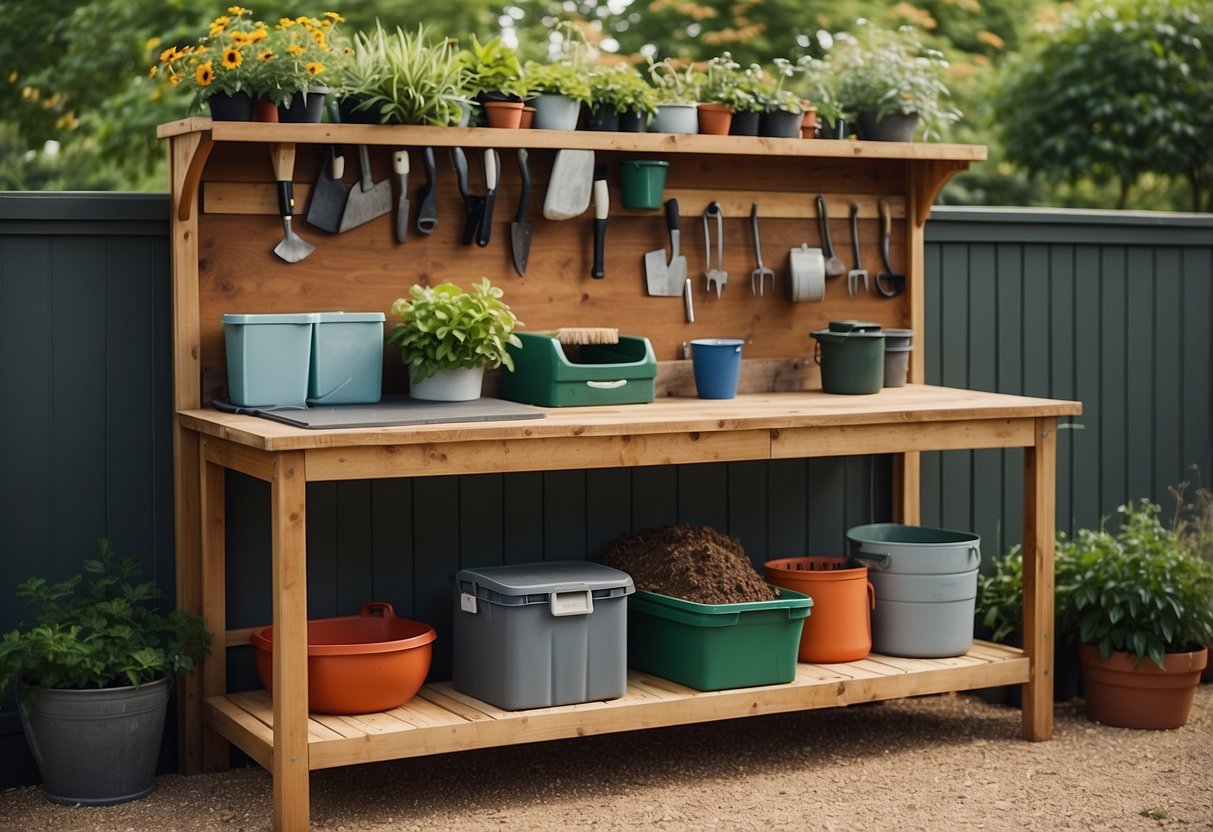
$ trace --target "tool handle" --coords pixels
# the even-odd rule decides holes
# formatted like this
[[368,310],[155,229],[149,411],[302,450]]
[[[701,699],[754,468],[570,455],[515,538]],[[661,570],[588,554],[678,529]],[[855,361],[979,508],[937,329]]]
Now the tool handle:
[[881,197],[878,202],[878,207],[882,222],[883,234],[887,237],[891,235],[891,221],[892,219],[890,207],[886,199]]
[[280,216],[284,218],[289,218],[293,216],[293,208],[294,204],[293,193],[293,183],[288,180],[280,180],[276,182],[277,188],[277,196]]
[[483,166],[486,190],[491,191],[496,189],[498,181],[498,168],[496,151],[490,148],[486,148],[483,152]]
[[609,213],[609,191],[606,179],[596,179],[593,184],[593,191],[596,220],[606,220]]
[[667,222],[672,233],[680,230],[680,221],[679,206],[676,199],[672,198],[665,202]]
[[393,170],[396,175],[406,175],[410,172],[409,157],[407,150],[398,150],[393,153]]
[[859,207],[858,203],[850,202],[850,220],[853,251],[856,270],[861,269],[861,261],[860,246],[858,230],[858,221]]
[[521,186],[518,207],[514,222],[524,222],[530,198],[531,188],[531,179],[528,162],[528,154],[526,148],[518,148],[517,153],[517,160],[520,174]]
[[751,224],[755,247],[756,259],[757,264],[760,269],[764,268],[761,249],[758,220],[758,211],[756,203],[752,203],[750,215]]
[[464,152],[461,147],[453,147],[451,150],[451,155],[453,166],[456,172],[458,187],[461,195],[466,201],[469,197],[468,184],[468,173],[467,160]]
[[330,172],[332,180],[341,180],[344,174],[344,157],[336,146],[330,146]]
[[819,195],[815,198],[823,243],[823,252],[827,259],[834,256],[831,238],[830,238],[827,203],[823,196]]
[[359,159],[361,170],[360,174],[361,180],[361,188],[364,193],[371,191],[374,187],[374,183],[372,174],[368,147],[364,144],[358,145],[359,153]]
[[296,149],[294,143],[275,143],[270,145],[270,153],[275,179],[279,181],[292,181],[295,163]]
[[600,279],[604,277],[604,250],[605,232],[607,224],[607,218],[595,218],[594,223],[594,258],[591,276],[596,279]]
[[685,315],[687,323],[693,323],[695,320],[693,298],[693,288],[689,276],[684,283],[684,299]]

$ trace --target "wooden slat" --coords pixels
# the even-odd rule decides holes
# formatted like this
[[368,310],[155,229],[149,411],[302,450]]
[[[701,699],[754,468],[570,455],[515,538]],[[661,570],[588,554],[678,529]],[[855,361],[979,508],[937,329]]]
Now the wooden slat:
[[1016,420],[971,420],[923,425],[873,425],[841,426],[837,428],[783,429],[772,443],[772,458],[792,458],[894,453],[909,447],[918,451],[933,450],[957,450],[1025,446],[1031,443],[1032,419]]
[[[769,713],[777,713],[953,690],[1024,682],[1028,675],[1028,660],[1020,650],[977,641],[968,655],[951,659],[908,659],[875,655],[851,664],[798,664],[796,679],[789,684],[707,692],[697,691],[650,674],[630,671],[628,691],[619,699],[521,711],[506,711],[458,692],[445,682],[426,685],[416,698],[389,712],[347,716],[311,715],[309,721],[310,760],[312,769],[364,762],[510,744]],[[272,704],[264,690],[211,699],[210,724],[243,748],[252,744],[254,757],[268,757],[263,746],[271,743]]]
[[1022,728],[1025,738],[1035,741],[1050,740],[1053,731],[1054,615],[1054,547],[1055,509],[1056,419],[1036,419],[1036,443],[1025,450],[1024,476],[1025,480],[1023,543],[1023,628],[1024,652],[1031,660],[1031,675],[1023,693]]
[[272,771],[273,747],[272,727],[257,719],[243,704],[232,697],[217,696],[205,700],[205,719],[210,729],[214,730],[245,752],[264,768]]

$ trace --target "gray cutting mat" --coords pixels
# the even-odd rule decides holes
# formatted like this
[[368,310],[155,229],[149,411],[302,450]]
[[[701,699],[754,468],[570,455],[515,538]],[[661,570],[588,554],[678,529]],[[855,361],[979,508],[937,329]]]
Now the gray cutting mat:
[[543,411],[534,406],[492,398],[484,398],[463,402],[438,402],[415,400],[405,396],[389,396],[374,404],[323,405],[294,410],[263,410],[251,409],[256,415],[301,428],[314,429],[356,428],[423,425],[449,423],[539,419],[544,417]]

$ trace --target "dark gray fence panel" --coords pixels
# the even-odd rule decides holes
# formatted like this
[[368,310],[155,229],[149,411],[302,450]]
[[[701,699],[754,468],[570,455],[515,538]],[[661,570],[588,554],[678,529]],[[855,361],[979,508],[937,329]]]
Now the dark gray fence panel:
[[[1131,496],[1167,502],[1167,486],[1192,475],[1191,464],[1213,478],[1211,378],[1213,374],[1213,217],[939,208],[927,229],[927,331],[916,337],[931,382],[989,390],[1081,399],[1086,411],[1058,440],[1058,517],[1061,528],[1093,524]],[[168,202],[164,195],[0,194],[0,383],[6,407],[0,409],[0,534],[0,599],[33,571],[56,579],[74,571],[98,534],[106,534],[141,561],[171,597],[174,583],[173,553]],[[309,485],[309,615],[352,614],[364,600],[389,600],[400,614],[429,621],[440,630],[433,676],[449,675],[452,576],[461,566],[591,557],[625,531],[681,521],[707,522],[739,536],[755,564],[772,557],[842,553],[848,527],[891,516],[889,459],[864,457],[321,484]],[[973,529],[982,535],[988,558],[1021,537],[1022,453],[983,451],[923,455],[923,523]],[[268,486],[239,475],[228,476],[228,627],[262,624],[269,620],[269,524],[257,506],[268,506]],[[36,779],[14,713],[0,711],[0,786]],[[248,648],[229,653],[229,677],[234,688],[256,685]],[[13,626],[23,612],[17,604],[0,603],[0,630]]]

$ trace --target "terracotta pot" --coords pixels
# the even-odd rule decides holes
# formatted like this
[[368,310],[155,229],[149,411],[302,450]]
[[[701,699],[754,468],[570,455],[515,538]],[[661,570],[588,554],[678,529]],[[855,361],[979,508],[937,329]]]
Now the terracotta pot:
[[816,138],[818,125],[817,110],[815,107],[809,107],[804,110],[801,125],[801,137],[804,139],[811,139]]
[[1182,727],[1188,719],[1201,673],[1208,663],[1208,648],[1186,653],[1169,653],[1164,656],[1165,672],[1147,658],[1139,666],[1133,653],[1114,651],[1105,662],[1096,646],[1083,643],[1079,648],[1088,718],[1108,726],[1145,729],[1165,729]]
[[813,599],[813,607],[803,629],[798,652],[798,661],[833,663],[857,661],[868,655],[872,647],[870,614],[875,605],[874,589],[866,566],[848,567],[845,557],[798,557],[767,561],[764,565],[765,578],[771,584],[808,595]]
[[698,118],[699,130],[700,134],[721,135],[728,135],[733,116],[732,108],[727,105],[716,103],[700,103],[698,109]]
[[520,126],[523,115],[524,106],[522,102],[502,101],[485,101],[482,105],[486,118],[488,127],[499,128],[511,128],[515,129]]
[[279,114],[277,105],[271,99],[262,97],[256,100],[254,104],[253,116],[253,120],[258,122],[275,123],[279,123]]
[[520,129],[529,129],[532,127],[535,113],[535,108],[530,106],[524,106],[522,112],[519,125]]

